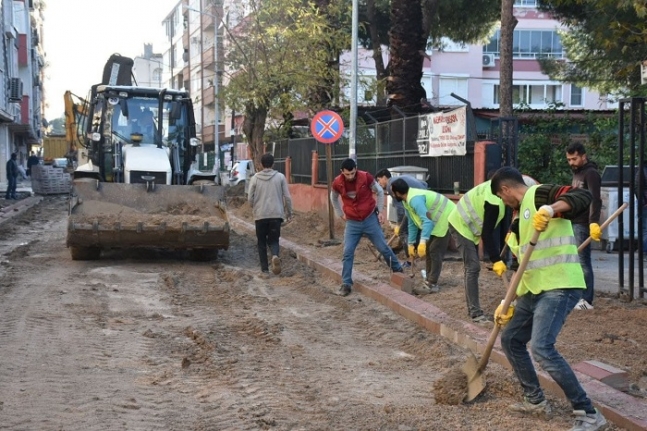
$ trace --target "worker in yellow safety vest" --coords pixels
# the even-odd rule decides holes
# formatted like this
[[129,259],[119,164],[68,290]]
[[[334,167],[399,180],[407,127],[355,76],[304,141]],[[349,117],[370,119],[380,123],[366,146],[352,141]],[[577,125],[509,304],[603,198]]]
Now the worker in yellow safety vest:
[[[391,191],[397,201],[402,202],[408,218],[408,251],[410,256],[426,257],[426,280],[424,285],[415,287],[412,292],[419,294],[437,293],[439,290],[438,281],[442,267],[444,255],[448,247],[450,239],[448,220],[449,213],[454,209],[455,204],[442,194],[429,190],[424,190],[413,188],[402,178],[396,178],[391,185]],[[420,232],[420,240],[416,251],[414,243],[418,232]]]
[[[508,243],[521,260],[532,244],[532,251],[516,291],[518,301],[503,314],[501,304],[494,313],[496,324],[504,326],[501,336],[501,347],[521,384],[524,394],[524,401],[509,406],[509,411],[519,415],[551,417],[552,409],[545,397],[527,347],[530,341],[533,357],[560,387],[572,405],[576,422],[570,431],[599,430],[605,428],[608,422],[594,407],[570,366],[555,348],[557,338],[568,315],[582,296],[586,286],[571,221],[582,214],[587,213],[593,197],[588,190],[548,184],[528,187],[519,172],[510,166],[498,170],[491,179],[491,192],[499,196],[506,205],[519,211],[518,233],[509,234]],[[535,231],[542,232],[536,244],[530,242]]]
[[478,284],[480,269],[480,262],[478,254],[478,244],[482,239],[485,252],[493,263],[493,270],[499,275],[506,271],[507,267],[501,259],[495,238],[495,230],[505,215],[505,207],[501,199],[491,192],[490,181],[486,181],[470,190],[461,197],[455,208],[449,215],[449,229],[464,263],[464,275],[465,293],[468,312],[473,321],[480,324],[491,323],[491,319],[485,316],[479,302],[479,295]]

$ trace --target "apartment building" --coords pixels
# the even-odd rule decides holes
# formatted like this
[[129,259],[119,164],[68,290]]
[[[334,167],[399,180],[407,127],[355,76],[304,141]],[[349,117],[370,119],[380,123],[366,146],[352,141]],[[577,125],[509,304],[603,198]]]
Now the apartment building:
[[38,0],[15,0],[11,1],[2,1],[0,28],[4,40],[0,48],[2,55],[0,62],[0,178],[6,178],[6,162],[13,151],[18,153],[20,162],[24,165],[29,154],[33,147],[41,143],[43,102],[41,86],[43,77],[44,55],[41,41],[44,4]]
[[[513,60],[513,102],[518,105],[522,104],[532,109],[544,109],[554,103],[561,103],[567,109],[598,110],[614,109],[618,105],[606,95],[601,95],[593,90],[552,80],[541,72],[538,58],[549,58],[564,59],[565,55],[558,32],[562,28],[559,22],[537,9],[538,0],[514,0],[514,14],[518,21],[514,31]],[[426,51],[428,56],[424,62],[422,84],[426,91],[429,102],[435,106],[449,106],[462,103],[450,95],[453,93],[470,102],[473,108],[499,109],[500,31],[496,31],[487,44],[460,44],[447,39],[442,42],[443,48]],[[375,79],[374,63],[370,53],[360,49],[358,55],[358,78],[363,87],[358,92],[358,105],[373,105],[375,100],[371,84]],[[350,55],[345,54],[341,65],[350,77]],[[385,64],[389,61],[388,50],[385,46],[384,51]],[[345,95],[351,96],[348,88]]]
[[[193,100],[198,134],[206,151],[213,151],[217,143],[225,141],[225,129],[223,119],[222,104],[216,107],[217,91],[222,85],[222,65],[223,27],[221,18],[223,15],[221,3],[210,0],[181,0],[165,18],[163,22],[168,42],[163,54],[163,63],[171,66],[163,73],[168,86],[189,91]],[[215,51],[218,44],[219,50]]]

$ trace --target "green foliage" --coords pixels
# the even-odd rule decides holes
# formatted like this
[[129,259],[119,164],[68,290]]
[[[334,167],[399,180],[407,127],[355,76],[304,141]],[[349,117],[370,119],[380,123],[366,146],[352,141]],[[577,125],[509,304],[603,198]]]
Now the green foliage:
[[[593,113],[588,113],[583,117],[553,109],[524,121],[521,127],[520,140],[518,152],[519,169],[524,173],[529,175],[543,183],[570,184],[572,176],[571,170],[566,160],[566,148],[576,138],[584,144],[589,160],[596,162],[601,173],[606,165],[617,165],[618,141],[618,118],[616,114],[611,117]],[[625,158],[628,163],[628,153]]]
[[640,65],[647,57],[647,23],[645,16],[647,9],[644,1],[621,0],[547,0],[542,3],[542,8],[548,11],[564,24],[568,31],[560,36],[569,61],[545,59],[541,61],[544,71],[553,79],[575,83],[583,87],[594,88],[602,94],[609,93],[619,93],[629,96],[647,95],[640,79]]
[[[252,11],[233,29],[228,29],[229,44],[225,61],[228,81],[222,92],[226,105],[245,115],[243,130],[254,158],[261,154],[265,128],[283,128],[287,113],[303,112],[312,113],[320,109],[309,102],[307,96],[322,89],[329,92],[332,100],[338,100],[339,85],[325,85],[324,83],[340,83],[339,70],[329,67],[331,61],[336,61],[336,53],[349,46],[349,3],[333,0],[326,5],[325,14],[310,0],[251,0],[245,3]],[[277,129],[273,136],[282,136],[285,132]]]

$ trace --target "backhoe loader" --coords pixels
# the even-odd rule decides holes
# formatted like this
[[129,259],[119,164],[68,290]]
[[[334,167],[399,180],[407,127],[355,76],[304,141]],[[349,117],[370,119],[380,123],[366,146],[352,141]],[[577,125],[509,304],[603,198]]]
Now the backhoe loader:
[[199,148],[191,99],[187,92],[172,89],[140,87],[132,85],[129,71],[133,60],[113,54],[106,65],[102,82],[93,86],[88,96],[81,152],[87,153],[87,161],[80,162],[73,175],[67,234],[67,243],[73,260],[92,260],[100,258],[101,250],[138,247],[189,250],[194,259],[204,260],[213,256],[218,249],[228,249],[230,228],[224,201],[224,190],[218,184],[217,162],[211,170],[201,170],[196,157]]

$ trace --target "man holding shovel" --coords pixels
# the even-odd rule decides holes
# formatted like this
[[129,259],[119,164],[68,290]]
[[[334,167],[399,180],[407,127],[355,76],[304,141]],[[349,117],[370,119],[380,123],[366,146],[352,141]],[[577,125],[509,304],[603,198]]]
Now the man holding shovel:
[[[531,254],[516,290],[517,300],[516,307],[509,307],[506,314],[502,314],[502,304],[495,312],[495,320],[498,325],[505,326],[501,335],[502,348],[523,388],[524,400],[509,407],[512,413],[550,418],[551,408],[544,395],[527,348],[528,342],[532,340],[531,349],[534,358],[562,389],[574,408],[575,423],[570,431],[591,431],[604,429],[607,424],[606,419],[594,407],[570,366],[555,348],[556,340],[568,315],[581,297],[586,286],[578,255],[577,246],[570,220],[588,211],[591,201],[591,194],[588,190],[554,185],[526,186],[520,173],[515,168],[505,167],[498,170],[491,180],[491,191],[502,199],[505,204],[519,212],[519,231],[508,236],[507,242],[511,250],[522,259],[527,249]],[[536,244],[530,243],[535,231],[542,232]]]
[[[413,188],[402,178],[396,178],[391,185],[391,190],[396,200],[402,203],[408,218],[408,242],[409,254],[413,259],[415,254],[426,259],[426,270],[427,278],[424,286],[414,288],[413,292],[419,295],[439,292],[439,288],[437,284],[442,267],[444,255],[449,245],[450,237],[448,226],[448,215],[456,205],[442,194],[432,191]],[[416,251],[414,248],[415,239],[420,231],[420,240]]]

